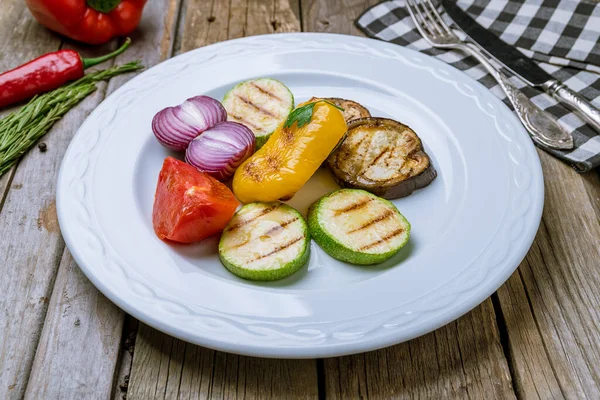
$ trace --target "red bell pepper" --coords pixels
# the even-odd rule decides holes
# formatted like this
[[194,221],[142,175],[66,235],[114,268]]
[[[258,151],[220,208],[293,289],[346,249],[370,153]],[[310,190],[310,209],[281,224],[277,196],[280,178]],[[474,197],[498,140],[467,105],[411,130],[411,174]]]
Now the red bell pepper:
[[108,41],[115,37],[128,34],[134,30],[139,23],[146,0],[26,0],[26,4],[37,21],[48,28],[75,40],[91,44],[100,44]]

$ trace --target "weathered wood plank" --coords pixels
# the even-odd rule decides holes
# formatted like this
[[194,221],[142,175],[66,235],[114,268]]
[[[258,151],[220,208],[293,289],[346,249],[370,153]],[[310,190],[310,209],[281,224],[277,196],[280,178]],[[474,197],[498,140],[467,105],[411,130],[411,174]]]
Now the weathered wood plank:
[[453,398],[490,399],[494,398],[503,399],[514,398],[508,366],[504,358],[491,301],[488,299],[481,305],[462,318],[436,331],[403,344],[364,354],[324,360],[325,386],[327,398],[337,399],[358,398],[389,398],[402,399],[417,398],[432,399]]
[[600,283],[600,223],[597,212],[597,188],[591,188],[590,183],[594,184],[598,182],[597,176],[580,176],[563,164],[544,153],[540,152],[545,177],[546,199],[542,223],[533,246],[518,271],[498,293],[501,309],[507,327],[511,360],[516,376],[516,388],[523,398],[600,398],[600,391]]
[[61,40],[58,36],[54,35],[37,23],[30,14],[25,5],[24,2],[16,0],[3,0],[2,5],[2,12],[0,15],[0,47],[2,50],[0,53],[0,71],[8,70],[16,67],[30,60],[47,52],[58,50]]
[[300,24],[289,4],[288,0],[274,0],[270,1],[258,0],[248,0],[247,7],[247,19],[245,36],[249,36],[269,33],[292,32],[300,31]]
[[25,398],[35,399],[48,398],[74,399],[89,398],[107,398],[112,389],[112,380],[117,359],[116,350],[119,346],[121,333],[122,313],[116,306],[103,296],[98,291],[85,277],[68,252],[65,250],[50,302],[48,312],[25,394]]
[[135,349],[132,374],[127,398],[131,400],[142,399],[197,399],[216,398],[234,399],[239,398],[262,399],[290,399],[317,398],[317,375],[314,360],[283,360],[252,358],[219,352],[190,344],[161,333],[141,323]]
[[[35,171],[15,173],[14,168],[0,179],[0,255],[0,294],[0,388],[0,399],[14,399],[22,397],[39,335],[39,328],[47,305],[44,301],[48,296],[48,285],[54,278],[56,259],[61,253],[31,247],[28,254],[24,247],[27,242],[16,238],[29,239],[31,244],[56,241],[56,233],[50,233],[38,227],[39,212],[52,208],[51,184],[53,163],[47,155],[54,153],[51,147],[46,155],[34,149],[31,153],[29,164],[36,164]],[[8,70],[44,53],[58,50],[61,40],[38,25],[30,15],[24,3],[18,0],[4,0],[0,14],[0,71]],[[19,206],[15,206],[15,195],[23,196]],[[26,202],[38,202],[37,208],[29,208]],[[12,110],[2,110],[2,116]],[[25,161],[20,169],[25,169]],[[47,168],[48,175],[43,174]]]
[[[108,398],[112,392],[121,341],[124,313],[97,291],[75,264],[68,251],[65,251],[58,269],[57,277],[26,391],[26,398]],[[139,58],[148,68],[169,56],[176,21],[178,0],[168,2],[150,2],[145,10],[139,29],[132,37],[133,43],[126,53],[116,59],[115,63],[123,63]],[[107,95],[134,75],[115,77],[97,96],[89,107],[93,108]],[[64,133],[67,142],[87,115],[78,109],[69,114],[72,124]],[[93,51],[96,55],[103,50],[77,47],[79,51]],[[62,151],[55,154],[58,162],[62,159]],[[49,145],[54,142],[48,140]]]
[[35,148],[24,156],[14,177],[12,186],[21,188],[9,191],[1,214],[0,235],[3,239],[0,243],[0,273],[3,277],[0,283],[3,323],[0,331],[1,343],[0,363],[4,371],[2,378],[3,384],[0,390],[5,390],[10,386],[18,390],[11,393],[15,398],[21,397],[28,377],[47,307],[58,266],[63,254],[64,244],[58,228],[55,201],[55,183],[60,162],[71,136],[81,121],[102,98],[101,90],[93,94],[81,103],[74,112],[66,115],[49,133],[44,140],[48,145],[47,152],[42,153]]
[[363,35],[354,25],[354,20],[369,7],[381,2],[378,0],[350,0],[338,1],[316,0],[301,0],[303,31],[314,32],[325,32],[358,35]]
[[[217,352],[177,340],[140,323],[135,349],[128,395],[128,399],[150,399],[177,398],[186,399],[211,398],[317,398],[318,392],[316,363],[312,360],[269,360],[238,356]],[[219,41],[250,35],[273,32],[296,31],[300,28],[299,23],[286,0],[250,1],[233,0],[229,3],[219,1],[189,0],[184,5],[186,11],[181,22],[183,37],[176,41],[182,47],[174,52],[185,51]]]
[[534,317],[524,288],[520,271],[527,267],[528,260],[524,260],[518,271],[499,289],[497,293],[501,306],[502,315],[507,329],[509,353],[508,359],[514,370],[514,385],[517,392],[523,398],[560,399],[563,395],[551,365],[547,352]]
[[122,344],[121,353],[119,357],[119,363],[116,373],[112,399],[117,400],[126,400],[130,377],[133,355],[139,322],[138,320],[126,314],[125,318],[122,339]]
[[[343,399],[360,397],[383,398],[514,398],[509,368],[502,349],[492,301],[488,298],[483,304],[457,321],[430,334],[400,345],[374,352],[324,361],[325,384],[327,397]],[[323,0],[302,0],[303,30],[312,31],[360,34],[353,24],[354,19],[377,0],[369,1],[331,2]]]
[[596,218],[600,220],[600,169],[597,169],[588,173],[579,176],[581,177],[592,207],[594,208],[596,214]]

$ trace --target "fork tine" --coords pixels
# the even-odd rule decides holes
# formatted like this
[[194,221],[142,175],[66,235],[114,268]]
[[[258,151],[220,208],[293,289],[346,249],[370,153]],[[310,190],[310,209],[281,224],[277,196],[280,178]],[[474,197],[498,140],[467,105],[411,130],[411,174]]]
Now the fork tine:
[[430,38],[433,34],[428,31],[428,28],[420,12],[416,9],[416,5],[414,0],[406,0],[405,3],[407,7],[413,21],[418,30],[423,37],[426,41],[433,45],[433,43]]
[[444,35],[445,33],[439,26],[435,18],[427,8],[426,3],[420,0],[417,0],[416,7],[419,11],[423,19],[427,25],[430,31],[434,32],[434,35]]
[[431,0],[425,0],[425,3],[428,5],[430,9],[437,18],[438,26],[439,26],[447,33],[453,34],[453,33],[448,25],[444,21],[434,5]]

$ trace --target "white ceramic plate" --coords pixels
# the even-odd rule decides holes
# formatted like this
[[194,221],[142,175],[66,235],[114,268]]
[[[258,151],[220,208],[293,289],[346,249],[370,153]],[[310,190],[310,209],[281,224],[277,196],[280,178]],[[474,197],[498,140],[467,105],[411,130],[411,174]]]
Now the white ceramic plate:
[[[122,86],[93,111],[74,138],[64,158],[58,182],[58,215],[65,242],[82,270],[102,292],[124,310],[157,329],[190,342],[225,351],[256,356],[301,358],[343,355],[384,347],[422,335],[459,317],[487,298],[512,274],[529,249],[540,221],[543,202],[543,183],[539,160],[529,137],[510,110],[482,86],[449,65],[393,44],[350,36],[305,33],[249,37],[200,48],[161,63]],[[246,282],[229,273],[218,261],[216,237],[194,245],[169,245],[159,240],[153,232],[151,217],[154,191],[162,161],[170,153],[158,144],[151,131],[151,120],[156,111],[201,93],[221,99],[226,91],[241,80],[273,76],[288,85],[299,102],[318,95],[353,99],[368,107],[374,116],[393,118],[411,126],[420,135],[439,175],[432,185],[394,202],[412,224],[411,239],[398,255],[382,265],[369,267],[352,266],[332,259],[313,242],[310,263],[294,275],[279,282],[261,283]],[[309,204],[324,194],[337,188],[327,170],[320,170],[289,203],[305,213]]]

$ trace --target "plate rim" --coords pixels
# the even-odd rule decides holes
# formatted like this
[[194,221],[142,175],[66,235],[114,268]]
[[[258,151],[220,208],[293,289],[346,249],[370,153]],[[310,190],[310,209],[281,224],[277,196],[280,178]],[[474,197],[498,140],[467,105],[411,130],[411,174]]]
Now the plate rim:
[[[84,122],[69,145],[60,168],[57,187],[57,212],[62,235],[68,248],[79,267],[90,281],[110,300],[128,313],[155,328],[186,341],[215,349],[233,353],[253,356],[287,358],[307,358],[339,356],[382,348],[415,338],[440,327],[458,318],[477,306],[499,288],[516,269],[529,250],[540,223],[544,197],[544,187],[540,161],[527,134],[514,115],[505,104],[486,89],[496,106],[501,105],[499,113],[510,115],[517,128],[516,135],[526,136],[528,145],[533,152],[532,178],[538,184],[539,192],[534,194],[538,201],[533,203],[534,223],[531,228],[533,235],[522,248],[514,267],[508,268],[492,282],[474,292],[469,298],[446,309],[444,316],[433,316],[421,323],[419,329],[413,329],[412,333],[397,340],[392,334],[378,340],[352,341],[348,342],[340,341],[333,344],[308,347],[265,347],[261,345],[255,347],[241,346],[207,337],[193,337],[172,327],[150,313],[139,310],[140,306],[136,307],[126,301],[105,284],[86,264],[83,256],[78,250],[70,231],[65,210],[65,202],[67,173],[65,168],[80,132],[86,126]],[[281,33],[246,37],[218,43],[202,47],[166,60],[141,73],[114,91],[86,118],[86,122],[99,113],[105,103],[127,91],[133,85],[152,72],[156,67],[193,57],[192,54],[208,52],[213,49],[228,45],[263,40],[282,40],[310,38],[315,40],[354,41],[371,44],[375,47],[388,48],[398,54],[402,53],[424,59],[443,70],[450,69],[455,73],[463,74],[479,89],[484,88],[481,84],[462,72],[432,57],[424,55],[414,50],[369,38],[327,33]]]

